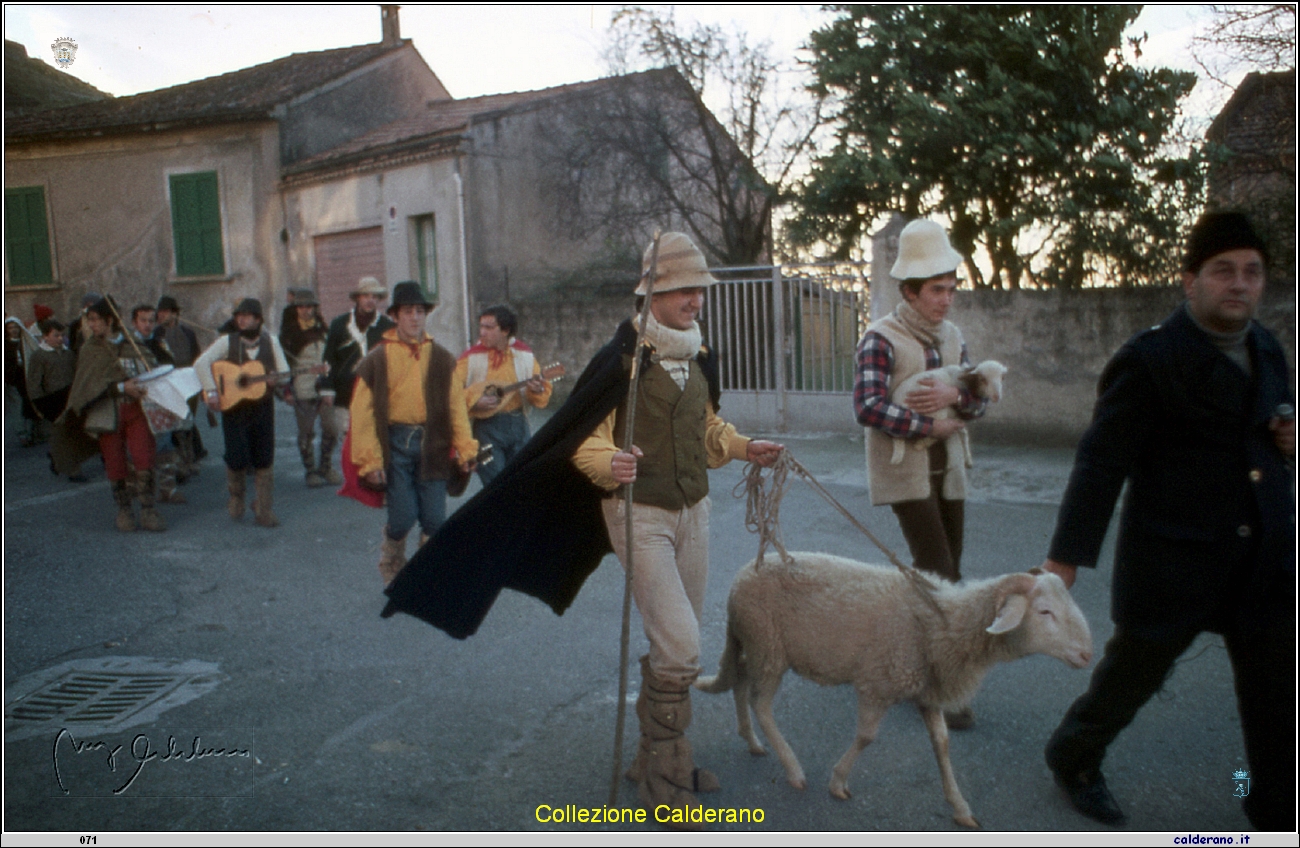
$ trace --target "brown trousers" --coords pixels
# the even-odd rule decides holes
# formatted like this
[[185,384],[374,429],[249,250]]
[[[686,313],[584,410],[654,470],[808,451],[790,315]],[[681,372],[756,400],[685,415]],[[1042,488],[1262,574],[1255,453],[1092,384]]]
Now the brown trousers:
[[[942,485],[942,472],[930,475],[931,484],[929,498],[891,504],[912,555],[914,567],[940,576],[953,582],[960,581],[960,560],[963,546],[964,500],[947,500],[941,497]],[[946,465],[946,450],[943,443],[935,443],[929,451],[930,469],[944,469]]]

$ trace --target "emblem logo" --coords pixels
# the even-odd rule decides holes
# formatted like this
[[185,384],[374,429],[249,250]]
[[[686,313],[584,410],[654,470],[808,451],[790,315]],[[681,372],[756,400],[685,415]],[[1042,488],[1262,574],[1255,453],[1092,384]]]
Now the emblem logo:
[[56,64],[61,68],[66,69],[74,63],[77,46],[76,42],[68,37],[59,37],[51,46]]
[[1249,795],[1250,791],[1250,783],[1249,772],[1243,769],[1237,769],[1233,774],[1234,789],[1233,796],[1243,798]]

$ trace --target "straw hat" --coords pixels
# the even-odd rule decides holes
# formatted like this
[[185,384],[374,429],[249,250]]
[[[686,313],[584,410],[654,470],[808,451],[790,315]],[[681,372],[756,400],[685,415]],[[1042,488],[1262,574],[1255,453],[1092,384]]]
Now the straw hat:
[[[687,235],[679,232],[665,232],[660,238],[653,292],[659,293],[686,288],[707,287],[717,282],[709,272],[704,256]],[[649,269],[653,248],[653,242],[643,254],[642,278],[634,294],[646,295]]]
[[358,296],[365,294],[374,295],[380,299],[387,298],[387,290],[379,281],[376,277],[371,276],[367,276],[360,279],[357,288],[348,295],[354,299]]

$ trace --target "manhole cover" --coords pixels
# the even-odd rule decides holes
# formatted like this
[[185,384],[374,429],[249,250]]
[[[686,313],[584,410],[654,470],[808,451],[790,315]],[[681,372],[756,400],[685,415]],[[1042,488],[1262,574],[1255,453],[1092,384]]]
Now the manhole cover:
[[210,691],[226,678],[216,664],[193,660],[180,661],[138,657],[113,657],[71,661],[20,679],[6,692],[5,733],[10,741],[45,733],[53,726],[114,730],[150,722],[167,710],[196,699]]

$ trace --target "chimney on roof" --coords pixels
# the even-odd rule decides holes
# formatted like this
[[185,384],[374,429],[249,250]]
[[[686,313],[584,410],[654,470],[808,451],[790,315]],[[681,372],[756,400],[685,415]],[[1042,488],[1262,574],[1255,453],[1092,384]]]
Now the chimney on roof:
[[397,45],[401,40],[400,25],[398,12],[401,6],[395,5],[381,5],[382,45]]

